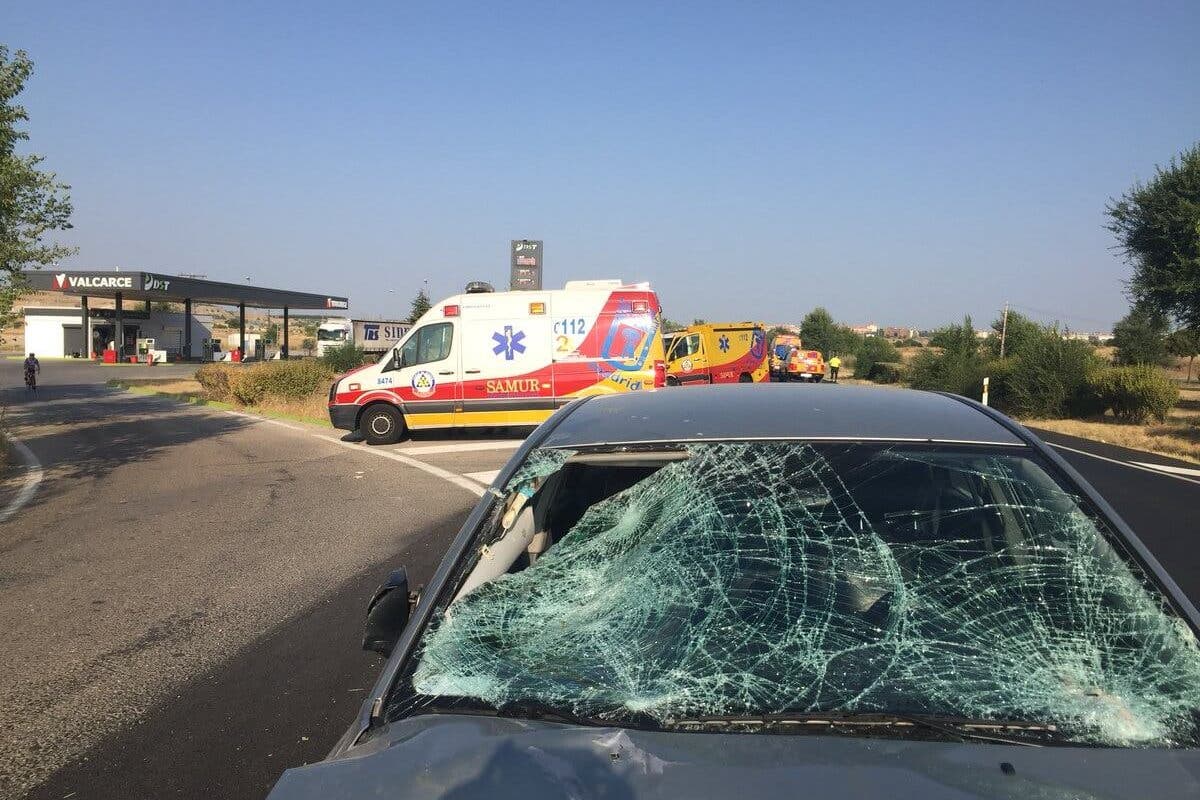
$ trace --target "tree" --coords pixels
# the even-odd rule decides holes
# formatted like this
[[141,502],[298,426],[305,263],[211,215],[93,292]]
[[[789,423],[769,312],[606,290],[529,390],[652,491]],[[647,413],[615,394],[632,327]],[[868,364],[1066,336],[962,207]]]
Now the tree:
[[274,344],[279,341],[280,327],[278,323],[272,321],[267,325],[263,334],[263,339],[265,343]]
[[971,355],[978,353],[979,341],[975,334],[971,318],[967,315],[961,325],[950,325],[939,328],[932,332],[930,336],[930,345],[941,348],[948,353]]
[[671,333],[683,330],[688,326],[663,316],[662,321],[662,329],[663,333]]
[[1015,356],[1042,336],[1044,330],[1042,326],[1021,314],[1010,310],[1007,316],[1007,324],[1002,317],[993,321],[991,326],[994,333],[983,342],[983,348],[988,356],[994,358],[999,358],[1002,337],[1006,357]]
[[1165,343],[1168,354],[1176,357],[1188,359],[1188,366],[1186,382],[1190,382],[1192,378],[1192,368],[1195,358],[1200,355],[1200,328],[1181,328],[1168,335]]
[[1136,365],[1140,364],[1163,365],[1169,363],[1166,342],[1169,325],[1166,315],[1150,304],[1140,303],[1134,305],[1128,314],[1113,327],[1113,343],[1117,349],[1116,362],[1120,365]]
[[827,359],[835,354],[852,351],[857,342],[852,340],[853,334],[845,328],[835,323],[830,313],[823,307],[817,307],[808,313],[800,323],[800,336],[804,348],[820,351]]
[[881,337],[865,337],[854,353],[855,357],[854,374],[856,378],[870,378],[873,369],[877,363],[901,363],[902,359],[899,352],[892,343]]
[[431,308],[431,302],[425,290],[421,289],[411,302],[410,319],[410,323],[414,323]]
[[961,325],[948,326],[935,330],[930,337],[930,346],[942,349],[939,353],[927,348],[918,354],[911,364],[910,377],[912,388],[947,391],[970,397],[979,397],[985,368],[971,318],[967,316]]
[[1135,303],[1149,304],[1164,316],[1173,316],[1190,328],[1200,328],[1200,142],[1171,160],[1167,168],[1157,167],[1155,175],[1147,184],[1137,183],[1119,200],[1110,202],[1106,209],[1109,221],[1106,227],[1117,237],[1117,247],[1134,270],[1128,288]]
[[70,229],[71,205],[67,185],[59,182],[54,174],[38,169],[44,158],[36,154],[17,155],[16,145],[30,136],[17,126],[29,119],[25,108],[15,102],[33,71],[33,63],[22,49],[11,55],[7,47],[0,44],[0,328],[12,325],[12,308],[24,288],[22,271],[52,265],[75,252],[74,248],[47,242],[46,237],[50,232]]

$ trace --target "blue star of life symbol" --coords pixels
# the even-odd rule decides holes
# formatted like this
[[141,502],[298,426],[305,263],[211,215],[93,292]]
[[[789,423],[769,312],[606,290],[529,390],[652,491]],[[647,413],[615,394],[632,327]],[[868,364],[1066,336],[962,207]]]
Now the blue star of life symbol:
[[718,341],[718,345],[719,349],[723,352],[728,352],[730,345],[730,341],[727,335],[722,335]]
[[497,343],[492,352],[497,355],[503,353],[506,360],[514,360],[514,354],[520,354],[525,352],[526,346],[520,342],[526,337],[524,331],[518,331],[514,333],[511,325],[504,327],[503,333],[497,332],[493,333],[492,339]]

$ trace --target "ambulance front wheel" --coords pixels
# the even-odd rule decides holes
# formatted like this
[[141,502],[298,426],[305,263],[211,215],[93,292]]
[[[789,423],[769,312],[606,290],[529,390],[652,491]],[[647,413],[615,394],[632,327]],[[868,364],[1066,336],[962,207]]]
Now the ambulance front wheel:
[[390,405],[382,404],[377,404],[368,408],[363,414],[360,421],[359,427],[365,440],[372,445],[381,445],[394,444],[400,440],[404,432],[404,424],[402,415]]

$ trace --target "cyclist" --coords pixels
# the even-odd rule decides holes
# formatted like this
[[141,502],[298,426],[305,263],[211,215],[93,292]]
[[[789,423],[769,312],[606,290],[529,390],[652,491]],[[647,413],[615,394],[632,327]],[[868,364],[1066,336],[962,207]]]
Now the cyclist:
[[36,391],[36,377],[40,372],[40,363],[32,351],[24,362],[24,370],[25,382],[28,388]]

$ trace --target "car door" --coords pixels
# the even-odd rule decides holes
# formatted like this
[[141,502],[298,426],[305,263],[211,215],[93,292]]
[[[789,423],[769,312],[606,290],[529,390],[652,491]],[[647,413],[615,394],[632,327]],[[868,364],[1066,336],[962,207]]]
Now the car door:
[[703,335],[697,331],[679,337],[675,340],[669,360],[669,370],[672,376],[680,383],[705,382],[709,381],[709,367],[703,346]]
[[380,373],[378,380],[381,388],[388,388],[402,399],[407,425],[411,428],[442,427],[454,424],[456,410],[461,399],[461,378],[459,348],[456,324],[452,319],[424,324],[413,332],[395,352],[393,359]]

